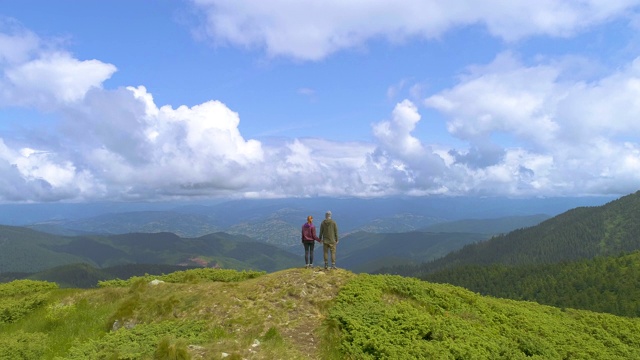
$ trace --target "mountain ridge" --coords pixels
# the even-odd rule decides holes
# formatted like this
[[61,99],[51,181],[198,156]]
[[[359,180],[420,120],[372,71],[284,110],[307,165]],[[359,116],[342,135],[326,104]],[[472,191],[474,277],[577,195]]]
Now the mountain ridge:
[[484,265],[497,263],[508,264],[556,263],[560,261],[569,261],[634,251],[640,249],[640,222],[635,221],[640,215],[640,191],[599,206],[574,208],[531,227],[515,230],[506,234],[495,236],[486,241],[467,245],[461,249],[450,253],[441,258],[420,266],[420,272],[426,273],[433,272],[456,266],[469,264]]
[[272,271],[293,266],[299,263],[299,258],[291,253],[274,246],[258,242],[246,236],[228,234],[219,232],[196,238],[182,238],[172,233],[138,233],[104,236],[60,236],[42,233],[27,228],[0,226],[0,273],[11,272],[34,273],[58,266],[79,263],[86,263],[95,267],[106,267],[131,263],[161,264],[193,266],[213,266],[237,269],[256,269]]
[[[303,262],[299,228],[281,236],[281,240],[287,247],[277,246],[259,241],[245,235],[216,232],[198,237],[186,238],[170,232],[136,233],[101,235],[93,234],[71,235],[58,235],[40,232],[29,228],[0,226],[0,239],[4,235],[5,240],[13,239],[11,243],[0,243],[5,259],[0,265],[0,272],[19,272],[32,273],[63,265],[84,262],[100,268],[126,263],[151,263],[208,266],[220,266],[238,269],[245,268],[255,268],[270,271],[296,265]],[[416,263],[442,256],[468,243],[486,240],[489,235],[468,233],[464,234],[433,233],[422,231],[411,231],[400,233],[372,233],[358,232],[351,234],[341,233],[340,262],[342,266],[355,271],[372,271],[384,265],[412,262]],[[484,228],[495,227],[502,222],[501,229],[526,223],[533,224],[538,221],[537,215],[473,221],[477,224],[485,222],[491,224]],[[239,244],[239,251],[232,251],[222,238]],[[322,258],[322,245],[316,248],[316,261]],[[15,262],[16,254],[26,260],[19,263]],[[230,252],[218,251],[217,246]],[[412,243],[416,249],[409,248]],[[400,246],[392,245],[399,242]]]
[[[267,274],[218,269],[195,269],[155,277],[147,276],[103,283],[100,289],[70,291],[57,289],[49,283],[21,281],[0,285],[0,308],[12,317],[0,317],[2,359],[16,358],[21,353],[40,359],[126,358],[130,359],[163,358],[203,359],[234,358],[271,359],[275,358],[298,359],[434,358],[549,359],[627,359],[640,357],[640,320],[580,310],[563,309],[527,302],[485,297],[459,287],[388,275],[355,274],[345,270],[323,271],[295,268]],[[31,304],[26,310],[16,304]]]
[[[32,226],[38,229],[67,235],[73,232],[98,234],[159,231],[169,231],[185,237],[195,237],[216,231],[234,232],[229,230],[234,226],[242,228],[241,224],[254,228],[262,222],[269,220],[278,220],[289,226],[279,229],[284,234],[304,223],[307,215],[313,215],[320,220],[326,210],[332,210],[345,233],[360,230],[375,232],[395,232],[416,230],[433,223],[471,218],[479,219],[542,214],[553,216],[575,207],[587,205],[599,205],[611,200],[611,196],[571,198],[536,198],[530,199],[447,197],[426,197],[359,199],[307,198],[249,200],[236,200],[214,203],[149,203],[61,204],[0,204],[0,222],[9,225]],[[262,241],[276,243],[278,239],[266,237]],[[178,222],[186,214],[195,216]],[[129,214],[124,218],[118,214]]]

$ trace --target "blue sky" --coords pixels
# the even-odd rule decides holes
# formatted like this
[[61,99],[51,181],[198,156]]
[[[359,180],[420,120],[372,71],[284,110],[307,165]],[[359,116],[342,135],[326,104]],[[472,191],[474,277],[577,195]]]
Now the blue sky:
[[326,196],[355,197],[454,195],[528,197],[602,195],[621,195],[636,191],[640,180],[640,1],[403,1],[309,1],[135,0],[87,1],[7,0],[0,5],[0,202],[29,202]]

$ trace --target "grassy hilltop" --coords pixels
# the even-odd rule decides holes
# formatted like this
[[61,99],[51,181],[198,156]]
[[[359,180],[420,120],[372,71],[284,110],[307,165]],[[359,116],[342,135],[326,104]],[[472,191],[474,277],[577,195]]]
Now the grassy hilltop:
[[485,297],[458,287],[392,275],[355,274],[345,270],[325,271],[295,268],[271,273],[217,269],[197,269],[177,272],[157,277],[147,276],[101,282],[99,289],[59,289],[55,283],[27,280],[20,280],[0,285],[0,359],[395,359],[625,359],[640,358],[640,320],[581,310],[563,309],[527,302]]

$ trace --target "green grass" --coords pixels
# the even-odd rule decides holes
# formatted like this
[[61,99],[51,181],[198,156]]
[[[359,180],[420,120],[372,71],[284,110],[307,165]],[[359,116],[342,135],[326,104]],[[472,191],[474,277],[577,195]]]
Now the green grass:
[[166,275],[162,284],[150,285],[150,278],[142,277],[108,283],[97,289],[58,289],[55,284],[14,282],[0,288],[0,304],[11,305],[23,298],[39,297],[43,300],[14,320],[0,323],[0,359],[257,359],[562,359],[623,359],[640,358],[640,320],[579,310],[561,309],[534,303],[484,297],[459,287],[430,283],[400,276],[356,274],[344,270],[330,271],[291,269],[269,274],[208,269],[203,271],[185,271]]
[[564,310],[534,303],[484,297],[458,287],[430,283],[398,276],[382,276],[360,275],[342,289],[330,311],[330,319],[336,323],[341,334],[340,346],[347,359],[597,359],[625,359],[640,358],[640,320],[578,310]]

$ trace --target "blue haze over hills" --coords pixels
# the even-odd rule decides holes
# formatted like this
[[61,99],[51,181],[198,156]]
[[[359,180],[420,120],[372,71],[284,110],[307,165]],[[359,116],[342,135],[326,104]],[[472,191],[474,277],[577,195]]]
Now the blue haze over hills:
[[[270,222],[289,225],[296,228],[305,221],[306,215],[314,215],[317,224],[322,220],[325,210],[331,210],[339,223],[341,232],[364,230],[372,232],[400,232],[420,229],[433,224],[464,219],[488,219],[509,216],[524,216],[538,214],[554,216],[570,209],[583,206],[599,206],[617,198],[610,196],[594,197],[570,197],[511,199],[507,198],[437,197],[384,198],[372,199],[298,198],[259,200],[237,200],[215,203],[207,202],[108,203],[0,204],[0,225],[31,226],[35,225],[68,228],[89,232],[122,233],[144,231],[153,232],[153,224],[163,227],[156,230],[174,232],[170,226],[195,222],[201,233],[183,233],[182,235],[193,236],[215,231],[228,231],[238,227],[257,226]],[[145,223],[152,228],[136,228],[136,223]],[[387,223],[383,227],[375,224]]]

